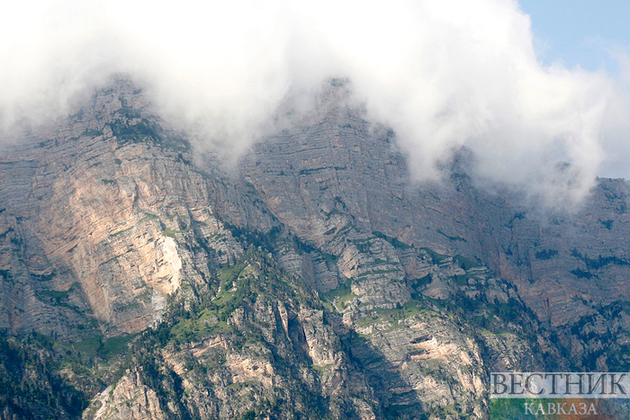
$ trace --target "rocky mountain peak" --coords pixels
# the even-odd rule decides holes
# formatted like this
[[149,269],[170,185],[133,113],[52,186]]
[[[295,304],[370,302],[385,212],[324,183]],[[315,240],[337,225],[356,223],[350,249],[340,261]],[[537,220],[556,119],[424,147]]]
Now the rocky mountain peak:
[[[630,318],[628,311],[630,263],[627,200],[629,188],[626,181],[602,179],[576,212],[542,211],[508,194],[481,188],[465,173],[471,154],[462,149],[440,182],[415,182],[394,131],[368,120],[364,111],[348,101],[349,81],[334,79],[323,89],[316,106],[255,144],[231,174],[199,151],[186,133],[176,130],[158,115],[140,89],[121,77],[70,117],[40,128],[0,155],[0,326],[3,330],[0,367],[6,372],[3,418],[21,418],[23,412],[51,417],[118,418],[412,418],[488,418],[488,372],[495,370],[578,369],[626,369]],[[23,393],[35,386],[50,390],[49,404],[37,392]],[[37,359],[37,374],[26,361]]]

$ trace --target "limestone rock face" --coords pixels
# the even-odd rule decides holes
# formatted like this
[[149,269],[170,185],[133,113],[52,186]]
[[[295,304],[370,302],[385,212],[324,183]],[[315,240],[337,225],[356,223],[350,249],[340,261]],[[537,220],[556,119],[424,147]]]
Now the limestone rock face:
[[458,162],[444,169],[444,181],[423,184],[411,180],[407,162],[392,131],[371,122],[348,99],[348,85],[336,82],[323,89],[317,109],[255,145],[229,173],[212,153],[195,152],[185,136],[162,120],[133,83],[123,79],[100,91],[73,116],[33,130],[0,153],[0,329],[17,337],[46,337],[46,355],[58,351],[55,374],[85,397],[85,419],[240,418],[448,418],[488,418],[488,372],[495,370],[627,369],[630,342],[630,256],[627,199],[630,189],[626,181],[600,179],[591,196],[573,212],[545,210],[528,204],[514,193],[491,193],[476,187]]
[[[132,86],[121,81],[113,91],[103,92],[96,96],[87,112],[61,125],[48,128],[36,135],[44,141],[30,142],[9,152],[2,167],[3,239],[2,265],[3,285],[18,290],[3,295],[12,300],[2,308],[6,312],[1,322],[15,330],[55,331],[59,336],[76,337],[80,333],[65,331],[53,318],[74,317],[74,312],[85,312],[109,334],[138,332],[157,322],[166,307],[166,298],[182,288],[182,282],[197,284],[208,274],[208,264],[220,264],[241,250],[216,218],[210,205],[208,186],[200,173],[193,170],[188,144],[166,132],[158,123],[142,117],[142,95],[129,93]],[[84,324],[89,318],[70,322],[75,326]],[[197,247],[207,252],[191,252],[191,247]],[[19,169],[27,161],[28,169]],[[51,301],[63,304],[51,307]]]
[[[353,277],[352,287],[360,303],[381,306],[406,300],[405,291],[396,289],[402,277],[423,277],[421,259],[404,252],[394,260],[387,246],[377,249],[357,241],[389,238],[392,246],[422,248],[446,255],[462,255],[480,262],[516,287],[518,295],[543,323],[549,324],[564,334],[573,325],[599,315],[616,302],[627,301],[630,294],[630,270],[628,208],[629,184],[623,180],[599,179],[597,185],[583,203],[569,210],[555,210],[528,204],[514,193],[490,193],[475,187],[464,171],[455,167],[448,180],[440,183],[418,183],[411,181],[405,157],[397,147],[394,133],[361,118],[361,113],[345,103],[344,94],[325,92],[331,99],[327,108],[257,145],[241,166],[244,177],[260,192],[260,196],[278,219],[299,236],[337,257],[338,283]],[[439,282],[433,282],[428,297],[445,298],[449,293]],[[324,291],[335,285],[327,280],[314,286]],[[377,277],[367,272],[379,264]],[[570,338],[562,338],[569,347]]]
[[484,261],[493,270],[519,287],[521,295],[540,318],[555,325],[563,325],[593,313],[596,305],[608,305],[621,296],[630,297],[630,283],[626,281],[630,268],[627,241],[629,232],[627,200],[630,188],[626,181],[602,179],[582,205],[570,212],[538,211],[507,195],[491,195],[473,186],[469,178],[460,174],[441,184],[419,184],[411,181],[404,155],[397,149],[393,133],[364,120],[340,99],[315,117],[258,144],[242,165],[244,176],[260,193],[261,197],[277,217],[298,235],[343,258],[338,267],[346,277],[352,277],[356,269],[347,263],[349,251],[337,237],[351,230],[353,236],[378,232],[418,248],[426,247],[448,255],[462,254]]
[[[366,380],[349,359],[332,327],[325,322],[323,311],[310,307],[298,290],[272,281],[265,283],[260,275],[267,270],[271,278],[277,274],[264,258],[249,251],[243,262],[231,271],[237,276],[230,289],[217,299],[226,299],[231,292],[247,296],[230,315],[225,325],[215,316],[208,316],[211,305],[197,315],[177,322],[170,331],[185,336],[192,332],[192,342],[181,342],[178,335],[154,350],[143,346],[133,355],[134,361],[126,370],[115,386],[107,388],[93,398],[91,406],[85,413],[86,418],[125,419],[144,411],[148,412],[141,418],[210,418],[227,419],[253,415],[257,418],[278,417],[282,418],[311,417],[326,413],[336,418],[374,419],[378,410]],[[196,333],[198,327],[208,328],[209,335]],[[256,294],[244,293],[244,289],[256,290]]]
[[[117,383],[115,388],[111,387],[106,388],[98,398],[98,403],[101,404],[99,409],[95,412],[94,419],[117,418],[140,419],[166,419],[167,417],[161,409],[157,395],[155,391],[145,386],[141,381],[139,375],[125,376]],[[122,401],[127,403],[110,404],[110,401]]]

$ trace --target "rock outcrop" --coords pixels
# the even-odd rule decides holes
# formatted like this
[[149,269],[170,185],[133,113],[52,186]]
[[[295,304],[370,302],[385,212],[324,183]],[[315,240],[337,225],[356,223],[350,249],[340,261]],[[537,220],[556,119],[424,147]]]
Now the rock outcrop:
[[[581,207],[569,212],[537,209],[511,193],[491,193],[474,185],[463,165],[444,165],[444,181],[431,183],[412,182],[405,155],[397,148],[395,132],[365,120],[362,112],[347,101],[349,85],[336,82],[323,90],[318,109],[254,146],[235,171],[227,173],[211,154],[196,153],[184,135],[163,122],[132,83],[122,78],[95,95],[77,114],[26,134],[23,140],[0,153],[0,328],[7,332],[4,349],[25,346],[30,354],[45,355],[50,371],[38,382],[73,391],[74,412],[64,391],[50,394],[56,400],[47,416],[82,416],[87,419],[246,418],[487,418],[489,370],[595,369],[627,369],[630,328],[630,267],[627,199],[630,189],[626,181],[602,179]],[[0,412],[1,418],[19,418],[22,412],[37,418],[38,394],[31,400],[9,386],[3,400],[12,408]]]

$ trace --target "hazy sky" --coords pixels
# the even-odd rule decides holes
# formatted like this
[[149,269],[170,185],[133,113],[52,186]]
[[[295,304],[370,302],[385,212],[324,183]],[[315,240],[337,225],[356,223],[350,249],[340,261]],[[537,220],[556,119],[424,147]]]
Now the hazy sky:
[[[630,63],[627,58],[630,51],[630,2],[626,0],[519,0],[521,7],[531,18],[534,43],[539,59],[547,66],[559,61],[571,69],[578,66],[591,71],[603,70],[619,80],[625,77],[618,89],[625,89],[628,98],[627,90],[630,85]],[[630,178],[630,126],[626,123],[615,129],[611,129],[602,140],[606,157],[597,171],[600,176]]]
[[589,70],[597,70],[603,67],[607,72],[615,73],[619,72],[618,63],[611,53],[618,49],[623,49],[627,52],[630,47],[630,3],[626,0],[519,0],[521,7],[531,18],[534,37],[540,59],[547,64],[560,60],[568,67],[580,66]]
[[[261,136],[275,110],[289,94],[310,98],[331,76],[351,79],[355,99],[365,105],[366,117],[393,127],[410,160],[413,175],[419,180],[437,177],[436,162],[447,159],[453,149],[466,145],[476,156],[474,179],[480,183],[503,182],[551,200],[571,202],[587,194],[597,174],[630,177],[629,96],[630,76],[627,43],[612,27],[620,25],[627,6],[586,6],[586,2],[547,1],[557,6],[545,9],[542,2],[527,1],[523,9],[515,0],[392,0],[388,1],[328,0],[220,0],[167,2],[135,0],[27,0],[5,4],[0,19],[0,130],[15,131],[16,122],[26,118],[36,123],[64,114],[75,96],[102,85],[113,72],[124,72],[145,86],[165,117],[195,127],[202,147],[219,147],[227,155],[238,155]],[[585,46],[598,53],[582,54]]]

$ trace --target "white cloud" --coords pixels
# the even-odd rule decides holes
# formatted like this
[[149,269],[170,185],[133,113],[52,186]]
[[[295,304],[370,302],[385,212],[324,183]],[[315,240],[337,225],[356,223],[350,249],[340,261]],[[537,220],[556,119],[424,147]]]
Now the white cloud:
[[602,134],[602,145],[605,155],[604,159],[598,173],[602,176],[611,177],[621,177],[630,178],[630,58],[630,52],[621,46],[609,47],[608,51],[618,64],[619,69],[618,76],[614,82],[615,93],[604,119]]
[[[602,135],[620,129],[627,101],[615,91],[615,81],[605,74],[542,66],[535,56],[529,18],[511,0],[465,0],[423,1],[395,0],[388,2],[339,0],[262,2],[253,0],[156,2],[138,1],[32,1],[15,2],[0,19],[0,121],[6,129],[25,116],[38,122],[64,113],[72,96],[102,81],[113,72],[126,72],[144,82],[167,117],[195,127],[210,145],[220,143],[235,156],[255,141],[280,102],[292,89],[315,91],[327,77],[349,77],[357,98],[365,102],[369,117],[392,126],[410,157],[414,175],[419,179],[436,177],[435,162],[449,157],[453,147],[466,146],[476,155],[476,178],[478,182],[499,181],[527,188],[530,193],[576,201],[589,191],[603,157]],[[622,117],[604,119],[611,113]]]

